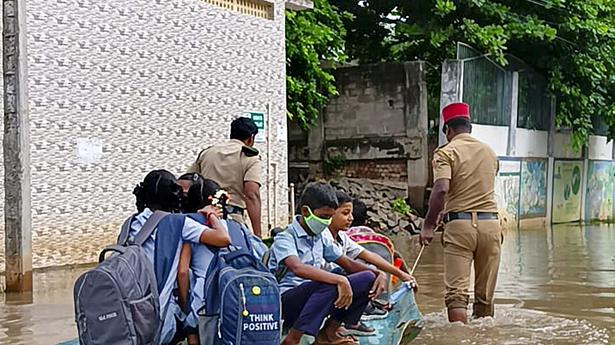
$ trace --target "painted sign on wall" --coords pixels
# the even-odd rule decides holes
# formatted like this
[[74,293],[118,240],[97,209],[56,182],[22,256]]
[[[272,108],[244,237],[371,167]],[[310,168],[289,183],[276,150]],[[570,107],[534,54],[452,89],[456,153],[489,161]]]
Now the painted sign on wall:
[[615,187],[615,163],[610,161],[589,161],[588,174],[585,216],[586,220],[608,220],[613,218],[613,195]]
[[504,160],[500,160],[500,168],[495,183],[495,194],[498,208],[504,210],[508,213],[516,217],[518,213],[520,183],[521,165],[521,161]]
[[546,216],[547,196],[547,176],[548,160],[528,160],[522,162],[521,167],[520,202],[520,218],[541,217]]
[[258,129],[258,133],[255,137],[255,143],[262,143],[266,142],[267,136],[266,129],[266,125],[265,114],[261,112],[249,112],[243,115],[252,119],[256,125]]
[[583,165],[583,161],[555,161],[554,165],[553,188],[553,202],[552,223],[561,223],[572,222],[580,220],[581,210],[581,184]]

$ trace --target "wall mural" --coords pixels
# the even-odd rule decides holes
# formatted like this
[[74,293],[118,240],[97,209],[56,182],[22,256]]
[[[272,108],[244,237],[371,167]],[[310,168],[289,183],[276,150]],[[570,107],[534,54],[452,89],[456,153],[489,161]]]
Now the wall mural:
[[548,160],[530,160],[521,162],[520,205],[520,218],[541,217],[546,216],[547,190],[547,178]]
[[497,203],[499,209],[504,210],[511,215],[517,217],[518,212],[520,183],[521,173],[521,161],[500,160],[500,169],[496,177],[495,188],[495,194]]
[[552,223],[561,223],[572,222],[580,220],[581,210],[581,184],[583,165],[583,161],[555,161],[554,165],[553,188],[553,200]]
[[613,218],[613,194],[615,187],[615,179],[614,175],[615,169],[614,163],[609,161],[589,161],[588,174],[585,216],[586,220],[608,220]]

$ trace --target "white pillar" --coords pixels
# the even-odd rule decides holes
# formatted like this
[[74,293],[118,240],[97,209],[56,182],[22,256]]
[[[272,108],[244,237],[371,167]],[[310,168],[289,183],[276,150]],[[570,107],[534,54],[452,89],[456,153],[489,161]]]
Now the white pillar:
[[445,136],[442,132],[443,124],[441,120],[441,112],[444,107],[450,103],[462,101],[463,77],[463,62],[459,60],[445,60],[442,66],[441,86],[440,107],[440,113],[438,114],[439,132],[439,146],[444,145],[447,141]]
[[510,118],[508,135],[507,156],[516,156],[516,133],[518,114],[518,92],[519,72],[512,72],[511,88],[510,111]]

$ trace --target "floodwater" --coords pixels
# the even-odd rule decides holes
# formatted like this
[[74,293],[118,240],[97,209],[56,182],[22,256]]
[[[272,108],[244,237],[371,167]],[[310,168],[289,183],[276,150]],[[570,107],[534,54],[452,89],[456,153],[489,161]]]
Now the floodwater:
[[[474,320],[469,325],[449,324],[445,315],[443,296],[442,248],[438,236],[425,251],[415,274],[420,285],[417,301],[424,316],[425,328],[412,344],[429,345],[459,344],[496,345],[519,345],[523,344],[546,345],[615,344],[615,227],[604,225],[578,226],[562,225],[547,229],[508,231],[505,237],[496,293],[496,317]],[[416,245],[405,248],[408,258],[416,258]],[[395,241],[399,247],[403,241]]]
[[[476,344],[481,345],[515,345],[519,344],[546,345],[615,344],[615,226],[597,225],[583,227],[573,226],[557,226],[550,229],[511,231],[506,234],[496,296],[496,317],[472,321],[469,325],[449,324],[444,316],[441,249],[438,236],[431,246],[427,248],[415,273],[421,287],[417,299],[425,320],[425,328],[412,345]],[[35,274],[34,304],[26,305],[0,303],[0,344],[55,344],[75,337],[72,303],[72,284],[84,268],[55,270]],[[418,251],[412,240],[399,237],[395,242],[399,249],[406,253],[407,261],[412,261]],[[1,296],[5,299],[23,299],[23,296]]]

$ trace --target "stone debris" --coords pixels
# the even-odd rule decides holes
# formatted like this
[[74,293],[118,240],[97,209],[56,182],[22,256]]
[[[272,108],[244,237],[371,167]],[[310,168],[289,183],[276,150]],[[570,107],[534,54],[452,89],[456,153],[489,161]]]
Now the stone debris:
[[406,199],[407,195],[407,183],[365,179],[340,178],[332,180],[331,184],[346,191],[352,197],[362,200],[368,208],[368,214],[372,227],[376,228],[383,233],[395,234],[403,230],[413,233],[419,232],[422,225],[422,219],[413,214],[405,216],[393,209],[393,202],[398,198]]
[[[377,180],[354,178],[336,178],[329,181],[332,185],[345,191],[352,197],[359,199],[365,203],[368,208],[368,217],[372,227],[381,232],[387,234],[395,234],[403,230],[413,233],[418,233],[422,225],[423,219],[413,214],[405,216],[393,210],[392,203],[399,198],[406,199],[407,195],[407,183]],[[304,180],[297,187],[296,201],[298,201],[301,192],[306,184],[313,181]]]

